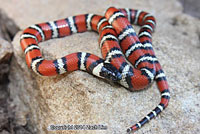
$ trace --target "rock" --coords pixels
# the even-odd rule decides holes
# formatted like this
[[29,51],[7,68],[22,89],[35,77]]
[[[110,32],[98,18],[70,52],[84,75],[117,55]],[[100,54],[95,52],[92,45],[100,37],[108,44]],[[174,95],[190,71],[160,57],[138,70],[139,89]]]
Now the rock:
[[[16,26],[13,21],[6,16],[5,11],[4,13],[1,9],[0,11],[0,128],[1,134],[6,134],[10,132],[12,133],[13,131],[11,127],[12,126],[14,117],[13,110],[10,106],[9,99],[9,94],[7,90],[8,84],[9,83],[8,76],[10,65],[9,67],[10,62],[13,52],[12,45],[7,41],[11,41],[18,30]],[[7,131],[5,130],[9,130],[9,132]]]
[[9,70],[9,65],[10,59],[12,55],[13,51],[12,49],[12,45],[7,41],[3,39],[0,36],[0,84],[6,83],[7,79],[7,77]]
[[14,36],[19,30],[19,29],[16,25],[14,21],[7,16],[6,13],[1,10],[0,11],[0,37],[2,37],[7,40],[10,41],[12,40]]
[[7,112],[8,111],[5,111],[6,104],[5,106],[6,102],[1,100],[0,101],[0,105],[1,103],[0,110],[0,128],[3,129],[1,128],[6,128],[9,124],[9,118]]
[[0,63],[4,63],[9,61],[12,54],[13,53],[12,46],[9,42],[0,37],[0,49],[1,47],[0,52]]
[[198,18],[200,18],[200,13],[199,15],[200,9],[200,1],[192,0],[188,1],[182,0],[179,1],[183,4],[184,9],[183,12],[184,12]]
[[[173,0],[165,1],[152,0],[151,2],[124,0],[126,1],[103,1],[90,1],[73,2],[67,1],[57,2],[53,0],[43,1],[28,1],[22,0],[18,2],[12,1],[5,1],[1,3],[0,7],[7,13],[9,17],[14,19],[17,25],[22,29],[35,23],[63,18],[74,15],[87,12],[94,13],[103,14],[109,6],[124,7],[129,7],[144,10],[154,14],[157,20],[157,27],[156,31],[153,35],[154,50],[166,73],[171,90],[172,98],[168,107],[156,118],[136,132],[137,134],[148,133],[176,133],[180,134],[185,133],[190,134],[199,132],[200,116],[200,109],[199,105],[200,89],[199,85],[200,77],[200,64],[199,60],[200,50],[199,37],[200,25],[200,21],[182,13],[183,9],[179,3]],[[86,72],[78,71],[53,77],[40,77],[34,74],[26,65],[23,53],[19,44],[19,38],[21,31],[15,37],[13,42],[14,53],[14,57],[11,64],[10,81],[9,87],[11,96],[22,114],[23,118],[29,117],[32,124],[32,131],[39,133],[53,133],[47,130],[50,124],[58,125],[59,124],[102,124],[107,126],[108,130],[86,131],[64,131],[62,132],[68,134],[81,133],[103,133],[114,134],[125,133],[126,129],[135,123],[153,109],[160,102],[160,96],[155,83],[146,90],[139,92],[130,92],[118,85],[111,84],[103,80],[90,75]],[[90,52],[100,56],[100,52],[97,41],[99,36],[91,31],[85,33],[77,34],[64,38],[51,40],[40,44],[44,57],[50,59],[54,59],[76,51],[81,51]]]
[[32,134],[32,133],[28,131],[23,127],[19,127],[15,128],[15,133],[18,134]]
[[10,134],[8,131],[4,130],[0,132],[0,134]]

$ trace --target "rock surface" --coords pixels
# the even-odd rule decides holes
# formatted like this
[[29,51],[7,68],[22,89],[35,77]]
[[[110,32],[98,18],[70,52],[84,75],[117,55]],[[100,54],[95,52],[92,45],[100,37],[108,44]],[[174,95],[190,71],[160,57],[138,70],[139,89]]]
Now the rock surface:
[[16,33],[19,29],[18,28],[12,20],[7,16],[5,12],[3,12],[0,8],[0,134],[14,134],[12,133],[21,134],[26,134],[23,132],[19,130],[24,130],[24,128],[20,126],[16,125],[15,121],[15,117],[18,118],[20,118],[19,117],[15,115],[15,105],[13,105],[12,100],[8,91],[8,85],[9,81],[8,76],[10,68],[10,63],[13,53],[13,48],[11,43],[10,43]]
[[200,13],[199,15],[200,11],[200,1],[198,0],[190,0],[188,1],[184,0],[180,0],[180,1],[182,4],[184,8],[183,12],[191,15],[200,19]]
[[7,41],[0,37],[0,63],[2,63],[6,62],[10,59],[13,52],[12,47],[12,45]]
[[0,10],[0,37],[4,38],[5,39],[10,42],[11,42],[11,41],[15,35],[19,30],[19,29],[14,22],[15,21],[13,21],[8,17],[4,11]]
[[0,71],[1,69],[0,74],[0,84],[2,84],[6,81],[5,77],[7,77],[4,75],[8,74],[9,70],[9,62],[13,52],[12,47],[12,45],[7,41],[0,37]]
[[[134,1],[130,0],[118,1],[114,0],[108,1],[81,0],[77,1],[73,0],[59,0],[61,1],[48,0],[38,1],[40,0],[31,1],[21,0],[17,2],[13,0],[7,1],[2,0],[0,7],[8,14],[10,18],[13,18],[18,26],[23,29],[30,25],[41,22],[63,18],[74,15],[85,13],[95,13],[103,15],[106,9],[110,6],[135,8],[144,10],[154,14],[157,20],[157,27],[156,31],[153,35],[154,50],[167,76],[171,90],[172,98],[168,107],[163,113],[135,133],[142,134],[159,133],[168,134],[166,133],[188,134],[200,133],[199,125],[200,123],[200,104],[199,100],[200,94],[200,63],[199,59],[200,53],[200,21],[182,13],[182,7],[178,2],[173,0],[165,1],[156,0],[148,1],[142,0]],[[14,57],[11,64],[10,81],[9,89],[12,97],[17,106],[18,113],[16,113],[19,117],[17,123],[25,125],[30,122],[33,127],[31,128],[33,132],[44,133],[53,133],[46,129],[51,124],[102,124],[107,125],[108,130],[84,131],[63,131],[63,133],[70,134],[83,133],[102,134],[106,133],[111,134],[118,134],[125,133],[126,129],[144,116],[156,106],[160,100],[160,96],[155,83],[147,90],[139,92],[130,92],[126,90],[118,85],[114,85],[81,71],[66,74],[53,77],[40,77],[35,75],[26,65],[23,52],[20,47],[19,42],[20,31],[15,37],[13,42],[14,52]],[[98,34],[91,32],[85,32],[87,33],[77,34],[64,38],[51,40],[40,44],[44,57],[50,59],[54,59],[76,51],[83,51],[93,53],[99,56],[101,55],[97,44]]]

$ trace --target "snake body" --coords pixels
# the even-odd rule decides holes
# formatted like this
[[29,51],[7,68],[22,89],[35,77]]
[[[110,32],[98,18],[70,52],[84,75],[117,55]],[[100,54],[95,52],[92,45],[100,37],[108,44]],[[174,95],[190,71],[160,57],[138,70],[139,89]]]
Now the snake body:
[[[112,81],[120,84],[131,91],[144,89],[155,80],[161,94],[161,101],[157,107],[140,121],[128,129],[127,132],[134,131],[141,127],[153,118],[157,116],[161,111],[167,107],[170,98],[170,94],[166,78],[161,66],[156,57],[152,47],[152,33],[154,30],[156,25],[155,18],[150,14],[141,10],[127,9],[117,9],[112,7],[106,10],[105,17],[103,16],[92,14],[85,14],[74,16],[59,20],[42,23],[31,26],[24,30],[21,36],[20,43],[23,51],[24,51],[28,67],[32,69],[36,74],[44,76],[51,76],[77,70],[83,70],[98,77]],[[80,52],[70,54],[58,59],[52,60],[48,60],[44,59],[38,45],[39,43],[50,39],[64,37],[76,33],[81,33],[87,31],[94,31],[99,33],[99,44],[102,54],[102,58],[90,53]],[[133,24],[141,26],[138,37],[131,24]],[[128,64],[127,59],[132,65]]]

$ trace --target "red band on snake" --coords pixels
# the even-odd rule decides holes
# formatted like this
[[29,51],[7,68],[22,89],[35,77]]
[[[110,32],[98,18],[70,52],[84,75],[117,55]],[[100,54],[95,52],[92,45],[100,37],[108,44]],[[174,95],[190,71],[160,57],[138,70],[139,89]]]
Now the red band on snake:
[[[39,75],[50,76],[58,74],[62,74],[68,71],[83,70],[96,76],[120,83],[123,86],[130,90],[140,90],[145,88],[153,82],[153,80],[156,80],[159,90],[161,93],[161,101],[159,105],[143,119],[131,127],[126,131],[130,132],[136,130],[145,124],[154,117],[158,115],[163,109],[167,107],[170,97],[168,86],[165,75],[156,57],[152,47],[152,33],[154,30],[156,24],[155,19],[153,16],[146,12],[138,10],[126,9],[118,9],[111,7],[106,12],[105,17],[92,14],[87,14],[70,17],[60,20],[38,24],[31,26],[24,30],[20,41],[22,49],[25,53],[27,65],[36,73]],[[56,60],[45,60],[42,55],[39,48],[38,43],[49,39],[65,37],[74,33],[79,33],[91,30],[99,33],[99,43],[102,53],[103,59],[93,54],[82,52],[73,53]],[[130,23],[142,26],[137,37],[136,33]],[[132,65],[127,64],[126,60],[127,58]]]
[[[151,35],[154,30],[155,24],[155,18],[151,15],[145,12],[139,10],[123,9],[119,10],[115,8],[111,7],[107,11],[105,15],[109,22],[111,24],[118,34],[118,37],[121,43],[121,47],[127,58],[134,66],[137,62],[136,63],[133,59],[138,55],[143,53],[145,58],[146,59],[141,61],[144,61],[144,65],[138,66],[138,68],[143,67],[147,67],[147,69],[151,67],[149,64],[154,63],[156,71],[155,79],[157,83],[157,85],[161,94],[161,101],[157,107],[145,117],[137,123],[128,129],[127,132],[135,131],[136,130],[141,127],[145,124],[150,120],[158,115],[161,111],[167,107],[170,98],[170,94],[168,85],[165,74],[164,73],[159,62],[157,61],[153,50],[152,45],[152,38],[151,40],[152,35]],[[138,34],[139,40],[142,43],[143,47],[137,48],[144,52],[138,52],[138,54],[136,49],[131,49],[131,47],[135,47],[138,43],[138,39],[136,35],[132,26],[127,19],[128,18],[133,24],[137,24],[141,26],[142,26]],[[125,53],[130,50],[133,52],[131,54],[127,54]],[[146,63],[145,61],[151,61]],[[152,57],[153,58],[148,58],[148,57]],[[155,59],[156,60],[153,60],[154,57]],[[154,62],[153,61],[157,62],[152,63]]]

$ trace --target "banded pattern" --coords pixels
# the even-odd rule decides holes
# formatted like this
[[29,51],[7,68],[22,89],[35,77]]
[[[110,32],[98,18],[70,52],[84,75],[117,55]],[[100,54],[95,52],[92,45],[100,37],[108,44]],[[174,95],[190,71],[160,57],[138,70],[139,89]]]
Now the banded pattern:
[[[58,74],[62,74],[68,71],[83,70],[93,75],[119,83],[123,86],[130,90],[140,90],[148,86],[155,79],[161,94],[161,102],[155,109],[139,122],[131,127],[126,131],[130,132],[136,130],[142,126],[154,117],[158,115],[168,104],[170,95],[165,75],[154,53],[152,46],[152,37],[151,35],[154,30],[156,24],[153,16],[141,10],[125,9],[121,9],[109,8],[106,13],[105,17],[93,14],[85,14],[76,16],[72,16],[64,19],[33,25],[24,30],[23,34],[21,36],[20,44],[25,54],[28,67],[32,69],[36,74],[44,76],[50,76]],[[81,52],[73,53],[56,60],[45,60],[42,56],[38,43],[51,39],[64,37],[76,33],[84,32],[90,30],[100,33],[99,34],[99,43],[102,53],[103,59],[89,53]],[[136,34],[132,26],[129,22],[141,26],[138,37]],[[131,62],[133,66],[129,65],[126,61],[127,58]]]
[[[117,35],[114,29],[110,27],[107,26],[110,24],[106,24],[102,29],[100,33],[100,37],[99,39],[103,57],[105,60],[105,62],[110,63],[113,65],[118,69],[122,76],[122,78],[119,83],[125,87],[131,90],[136,90],[143,89],[149,85],[153,80],[155,75],[155,69],[149,69],[148,67],[144,68],[134,68],[126,62],[126,60],[124,54],[122,53],[123,47],[121,51],[121,49],[118,38],[116,38]],[[142,56],[141,58],[137,60],[136,65],[137,66],[142,62],[145,60],[146,61],[154,60],[147,57]]]
[[[107,11],[105,16],[106,16],[107,19],[109,19],[109,14],[111,17],[110,11],[108,10],[113,10],[113,14],[114,14],[119,11],[123,13],[125,17],[129,19],[129,21],[133,24],[139,25],[142,27],[141,28],[138,35],[139,39],[139,40],[142,44],[143,45],[139,44],[140,48],[146,53],[148,52],[149,54],[153,55],[154,59],[155,54],[152,47],[152,40],[151,36],[156,24],[155,19],[153,16],[143,11],[130,9],[120,9],[118,10],[114,8],[109,8]],[[136,130],[140,128],[145,124],[162,112],[168,105],[170,97],[170,94],[168,85],[166,77],[163,71],[159,62],[158,61],[154,63],[154,64],[156,68],[156,72],[155,79],[156,82],[158,87],[161,94],[161,100],[157,107],[148,114],[141,120],[137,123],[128,129],[127,130],[128,134],[129,133]],[[136,44],[136,46],[132,46],[133,48],[137,48],[135,47],[139,45],[137,44]],[[130,56],[125,54],[125,55],[128,59],[129,57]],[[115,28],[114,24],[113,27]],[[132,63],[134,62],[129,61]],[[107,17],[106,15],[108,15],[108,17]],[[116,18],[117,19],[120,17]]]
[[83,15],[75,16],[60,20],[54,21],[38,24],[31,26],[24,30],[23,34],[21,35],[21,39],[20,41],[22,49],[25,53],[27,65],[33,70],[36,74],[46,76],[50,76],[58,74],[62,74],[68,71],[83,70],[88,72],[99,77],[111,80],[117,81],[121,79],[121,75],[117,69],[113,65],[108,63],[104,63],[104,60],[92,54],[81,52],[71,54],[56,60],[46,60],[42,57],[38,43],[47,40],[54,38],[59,38],[73,34],[83,32],[88,30],[92,30],[97,31],[98,28],[96,22],[102,23],[102,19],[106,20],[104,17],[91,14],[85,14]]

